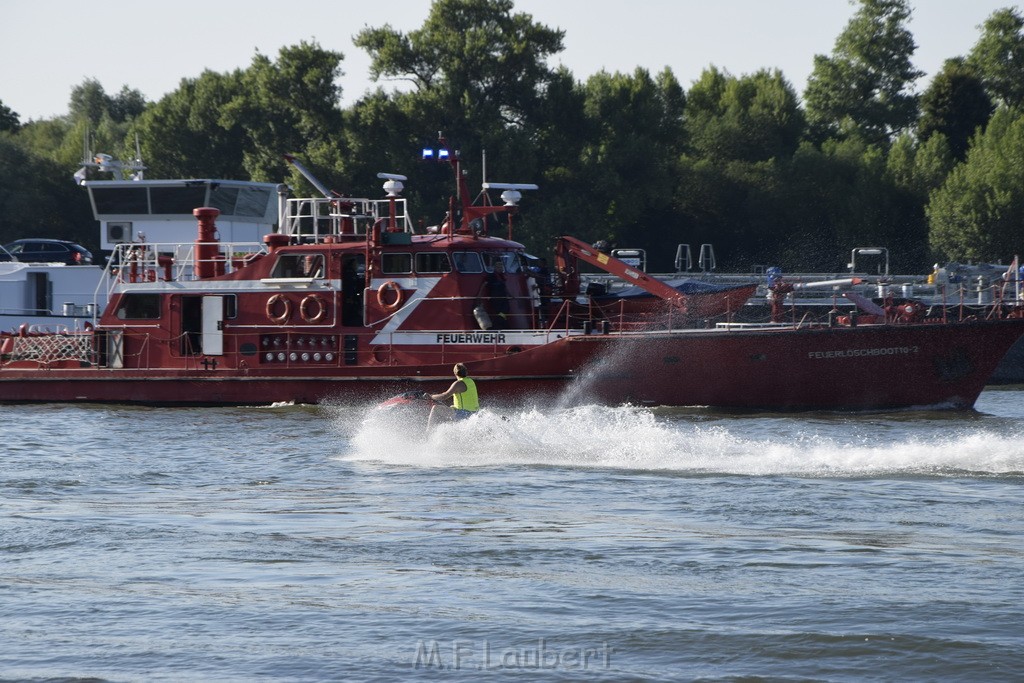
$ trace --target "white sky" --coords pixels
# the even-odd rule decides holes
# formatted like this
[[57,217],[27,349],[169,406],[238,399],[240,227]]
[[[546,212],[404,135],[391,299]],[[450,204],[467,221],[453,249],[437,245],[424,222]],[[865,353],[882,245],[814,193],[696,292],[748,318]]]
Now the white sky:
[[[429,12],[430,0],[292,0],[284,3],[261,0],[178,0],[158,3],[151,0],[6,0],[0,4],[0,100],[26,121],[66,114],[71,89],[88,78],[97,79],[111,96],[127,85],[154,101],[176,89],[181,79],[198,76],[204,69],[225,72],[248,66],[257,51],[275,58],[280,47],[315,39],[322,47],[343,52],[343,104],[349,104],[375,85],[368,78],[369,57],[351,43],[353,37],[361,28],[389,25],[403,32],[419,28]],[[831,54],[835,40],[857,8],[844,0],[515,0],[515,11],[530,13],[537,22],[566,30],[565,50],[554,60],[565,64],[581,82],[599,70],[630,72],[640,65],[654,73],[669,65],[685,89],[711,64],[738,76],[764,68],[779,68],[798,92],[802,94],[816,54]],[[979,36],[978,27],[994,10],[1011,6],[1021,13],[1021,4],[1004,0],[911,0],[913,12],[909,27],[918,45],[913,63],[928,74],[917,86],[921,91],[946,58],[967,54]]]

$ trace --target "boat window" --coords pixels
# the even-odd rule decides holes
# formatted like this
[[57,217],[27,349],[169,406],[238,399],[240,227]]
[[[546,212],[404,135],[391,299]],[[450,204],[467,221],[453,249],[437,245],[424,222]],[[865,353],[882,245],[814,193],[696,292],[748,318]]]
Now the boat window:
[[235,208],[235,215],[246,217],[263,217],[267,212],[268,204],[271,198],[271,194],[270,189],[250,187],[244,187],[240,189],[238,201]]
[[324,257],[323,253],[288,253],[279,255],[278,260],[271,274],[271,278],[325,278]]
[[224,317],[228,319],[233,319],[237,318],[238,312],[237,299],[237,295],[233,294],[223,296],[224,310]]
[[451,271],[451,265],[447,253],[443,252],[427,252],[423,253],[417,253],[415,257],[416,273],[445,273]]
[[232,187],[214,184],[211,188],[209,204],[220,210],[223,215],[230,215],[244,217],[263,217],[267,212],[268,204],[271,198],[270,189],[257,187]]
[[204,185],[195,187],[150,187],[150,196],[153,214],[187,214],[191,215],[194,209],[205,206],[206,200],[206,193]]
[[494,268],[494,264],[498,262],[503,262],[505,273],[515,273],[523,270],[518,253],[514,252],[487,252],[483,254],[485,271],[492,272]]
[[387,253],[382,255],[381,260],[381,269],[383,274],[408,274],[412,272],[412,255],[408,253]]
[[461,273],[478,273],[483,272],[483,265],[479,253],[475,252],[453,252],[452,257],[456,270]]
[[145,214],[149,212],[148,195],[145,187],[131,188],[109,188],[89,187],[94,200],[97,214],[111,215],[132,214]]
[[211,188],[209,203],[211,207],[219,209],[222,214],[233,215],[238,197],[239,188],[235,187],[229,187],[220,186]]
[[160,303],[161,299],[159,294],[140,293],[136,294],[124,294],[117,309],[117,317],[122,320],[129,319],[160,319]]

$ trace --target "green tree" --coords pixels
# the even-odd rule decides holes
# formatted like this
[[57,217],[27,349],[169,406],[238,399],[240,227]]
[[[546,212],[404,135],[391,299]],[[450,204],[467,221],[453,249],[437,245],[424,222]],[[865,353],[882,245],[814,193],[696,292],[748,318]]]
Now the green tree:
[[0,101],[0,132],[7,131],[13,132],[18,130],[21,125],[19,115]]
[[363,29],[355,38],[356,46],[366,49],[371,57],[371,76],[376,79],[382,76],[410,81],[417,92],[434,94],[449,114],[459,113],[465,120],[502,121],[506,126],[524,125],[554,74],[546,63],[547,58],[563,49],[564,32],[535,23],[529,14],[513,12],[513,0],[436,0],[422,28],[403,34],[389,27]]
[[1020,228],[1024,220],[1024,146],[1024,116],[1018,109],[1000,108],[993,116],[985,130],[974,138],[965,162],[954,168],[943,185],[933,193],[927,206],[930,243],[940,257],[959,261],[980,260],[999,261],[1024,252],[1024,235]]
[[675,164],[684,147],[683,117],[686,99],[678,82],[667,68],[655,81],[645,69],[637,68],[632,75],[600,72],[590,77],[584,88],[585,142],[581,150],[579,179],[588,192],[594,214],[584,222],[588,229],[587,240],[605,239],[625,246],[654,247],[671,219],[672,195],[676,182]]
[[[337,140],[340,135],[343,121],[339,104],[340,90],[336,83],[342,54],[324,50],[315,43],[302,43],[280,49],[276,61],[257,53],[249,68],[228,73],[204,72],[197,78],[181,80],[179,88],[148,108],[135,122],[132,132],[139,135],[151,175],[166,177],[217,177],[277,181],[286,178],[291,171],[283,155],[293,153],[326,161],[329,168],[338,163]],[[304,182],[297,173],[293,179],[298,183]]]
[[709,158],[759,161],[792,156],[803,133],[805,124],[796,94],[778,70],[771,71],[763,70],[752,75],[736,78],[711,66],[705,70],[700,78],[691,88],[688,94],[686,126],[691,143],[697,155]]
[[[564,33],[534,22],[530,14],[513,13],[513,0],[436,0],[422,27],[404,34],[387,26],[362,30],[353,42],[371,56],[371,77],[405,80],[412,86],[406,92],[386,94],[381,90],[360,100],[346,113],[347,167],[353,170],[367,163],[388,164],[411,177],[405,195],[435,218],[445,205],[439,199],[451,188],[450,170],[444,165],[418,162],[420,146],[434,146],[438,129],[459,150],[471,177],[479,177],[481,154],[486,150],[488,180],[540,181],[545,168],[565,165],[565,159],[553,159],[554,154],[573,150],[573,144],[565,144],[566,127],[581,119],[580,98],[566,72],[549,68],[547,58],[561,50]],[[527,232],[537,222],[526,216],[521,223]],[[579,131],[571,131],[570,140],[581,138]],[[387,122],[388,128],[377,127],[373,122]],[[556,109],[555,101],[567,107]]]
[[147,106],[146,100],[140,92],[125,85],[117,95],[112,97],[108,95],[100,82],[95,79],[87,79],[72,89],[69,104],[69,116],[74,120],[83,118],[95,126],[106,116],[118,123],[123,123],[140,115]]
[[993,111],[993,105],[974,69],[967,66],[962,58],[946,60],[942,69],[934,78],[921,99],[921,114],[917,127],[919,139],[928,140],[935,132],[944,134],[956,159],[962,160],[966,154],[969,141],[978,128],[985,125]]
[[871,143],[882,143],[911,126],[917,119],[917,99],[912,90],[914,82],[923,73],[912,66],[911,58],[916,47],[912,35],[905,26],[911,13],[907,0],[859,0],[861,6],[836,41],[832,56],[815,55],[813,68],[804,96],[808,121],[817,140],[839,135],[860,135]]
[[246,140],[245,132],[239,127],[222,125],[221,110],[243,91],[241,71],[224,74],[206,70],[197,78],[183,79],[176,90],[166,95],[148,109],[133,123],[132,132],[138,135],[150,177],[165,178],[181,177],[246,178],[245,169],[242,162]]
[[108,111],[112,119],[119,122],[124,122],[129,121],[141,115],[149,104],[141,92],[126,85],[124,85],[117,95],[111,98]]
[[0,244],[25,237],[42,237],[74,240],[94,249],[98,247],[97,233],[87,195],[71,178],[72,170],[54,161],[36,156],[8,135],[0,135]]
[[340,64],[344,57],[341,53],[323,49],[316,42],[308,43],[303,41],[299,45],[281,48],[275,61],[257,53],[251,65],[241,76],[241,87],[221,110],[220,124],[227,129],[240,127],[246,138],[242,164],[251,178],[264,180],[279,179],[287,175],[290,170],[283,158],[284,153],[297,153],[326,165],[335,165],[339,158],[336,147],[337,137],[342,126],[342,115],[340,107],[341,89],[336,82],[341,73]]
[[975,70],[980,77],[991,97],[996,101],[1009,106],[1019,106],[1024,104],[1024,19],[1012,8],[996,10],[984,23],[981,36],[967,57],[966,64]]
[[912,193],[917,199],[922,211],[930,193],[941,185],[956,163],[945,135],[940,132],[935,132],[925,141],[917,141],[909,134],[902,134],[892,145],[886,158],[886,177],[894,186]]

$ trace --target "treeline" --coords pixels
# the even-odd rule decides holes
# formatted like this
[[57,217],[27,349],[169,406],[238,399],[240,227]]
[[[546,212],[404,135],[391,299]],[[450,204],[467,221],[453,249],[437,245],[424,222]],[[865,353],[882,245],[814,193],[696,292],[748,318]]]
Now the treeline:
[[31,235],[74,239],[95,248],[97,231],[84,192],[71,181],[89,130],[92,150],[132,159],[139,139],[149,178],[220,177],[289,182],[300,194],[314,191],[282,158],[295,153],[329,186],[348,195],[379,197],[378,171],[405,173],[412,212],[431,225],[443,214],[451,184],[449,167],[419,160],[441,130],[461,152],[475,187],[485,149],[488,181],[537,182],[542,188],[525,199],[517,236],[536,254],[546,254],[559,234],[647,249],[652,269],[670,270],[677,243],[714,244],[721,270],[749,270],[755,263],[818,271],[842,271],[853,246],[887,246],[896,269],[923,273],[934,261],[1006,261],[1024,250],[1024,21],[1014,9],[998,10],[985,21],[970,54],[950,57],[921,94],[914,90],[921,73],[914,68],[908,0],[860,0],[830,55],[818,55],[802,95],[775,69],[737,76],[712,66],[686,90],[667,67],[663,72],[598,73],[579,83],[568,70],[547,65],[563,48],[564,32],[535,22],[529,14],[515,13],[513,0],[436,0],[422,28],[403,34],[387,26],[360,31],[354,45],[370,53],[373,78],[400,79],[408,85],[399,92],[374,91],[344,109],[338,84],[344,56],[311,42],[283,48],[275,58],[257,54],[246,69],[184,78],[177,90],[152,103],[127,86],[113,96],[91,79],[73,89],[67,116],[26,123],[0,101],[0,243]]

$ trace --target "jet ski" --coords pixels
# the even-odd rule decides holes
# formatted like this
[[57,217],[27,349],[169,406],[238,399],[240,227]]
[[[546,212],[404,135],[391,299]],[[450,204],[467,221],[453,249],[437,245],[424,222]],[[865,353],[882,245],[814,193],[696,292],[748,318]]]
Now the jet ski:
[[408,391],[392,397],[378,404],[374,410],[379,413],[391,417],[406,419],[420,419],[425,423],[430,413],[431,409],[436,403],[427,393],[420,391]]

